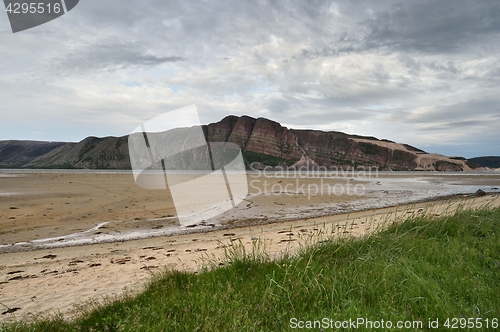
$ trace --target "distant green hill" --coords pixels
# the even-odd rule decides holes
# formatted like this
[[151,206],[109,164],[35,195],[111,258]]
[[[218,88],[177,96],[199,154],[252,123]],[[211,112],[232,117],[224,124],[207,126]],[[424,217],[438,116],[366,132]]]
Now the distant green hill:
[[468,160],[473,163],[477,164],[483,167],[496,168],[500,168],[500,156],[487,156],[483,157],[477,157],[469,159]]

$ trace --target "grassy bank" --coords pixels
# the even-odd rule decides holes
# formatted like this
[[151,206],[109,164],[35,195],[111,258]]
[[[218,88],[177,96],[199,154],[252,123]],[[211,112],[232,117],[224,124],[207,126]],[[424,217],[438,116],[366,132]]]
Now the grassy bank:
[[[260,252],[246,253],[236,244],[228,248],[227,257],[231,263],[196,274],[176,272],[166,272],[152,281],[146,291],[138,295],[97,308],[70,322],[66,322],[60,318],[42,319],[30,323],[20,322],[0,327],[6,331],[291,331],[290,320],[293,326],[327,317],[335,321],[344,321],[361,317],[375,322],[422,321],[425,330],[429,321],[438,319],[442,331],[447,318],[459,318],[458,327],[469,318],[479,318],[483,328],[473,330],[488,330],[500,316],[500,209],[486,209],[459,211],[453,216],[437,218],[423,217],[409,219],[375,235],[362,239],[344,239],[325,242],[305,249],[297,255],[273,262]],[[359,325],[357,330],[368,330],[365,325]]]

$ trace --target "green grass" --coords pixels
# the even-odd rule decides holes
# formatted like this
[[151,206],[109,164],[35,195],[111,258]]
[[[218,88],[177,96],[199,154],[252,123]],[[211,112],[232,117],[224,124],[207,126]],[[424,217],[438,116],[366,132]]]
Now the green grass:
[[386,230],[366,238],[331,240],[303,249],[299,254],[273,262],[258,250],[248,254],[237,244],[227,247],[227,265],[216,267],[216,260],[204,271],[197,274],[178,272],[167,272],[155,278],[144,292],[83,313],[81,317],[68,323],[59,317],[42,318],[30,323],[21,321],[1,327],[7,331],[290,331],[290,319],[294,317],[300,320],[320,320],[325,317],[335,320],[346,320],[364,317],[373,320],[422,320],[426,330],[428,319],[439,318],[441,326],[447,318],[500,318],[500,209],[483,208],[458,212],[451,216],[434,219],[427,217],[415,217],[391,226]]
[[251,165],[254,161],[262,164],[266,166],[270,166],[273,167],[284,164],[290,166],[297,162],[297,160],[292,160],[263,154],[250,151],[243,151],[243,157],[247,165]]

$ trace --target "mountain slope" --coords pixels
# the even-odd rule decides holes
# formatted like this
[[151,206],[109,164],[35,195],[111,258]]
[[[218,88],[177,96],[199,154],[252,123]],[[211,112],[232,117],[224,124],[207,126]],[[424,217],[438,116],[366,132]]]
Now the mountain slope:
[[496,168],[500,168],[500,156],[487,156],[485,157],[479,157],[468,159],[471,162],[480,165],[481,167]]
[[128,148],[128,136],[122,137],[107,137],[103,138],[89,137],[78,143],[68,143],[43,155],[36,158],[25,165],[26,168],[66,168],[89,169],[131,169],[130,164]]
[[57,148],[67,144],[63,142],[51,142],[29,141],[8,140],[10,141],[0,141],[0,168],[16,168],[24,166],[28,162]]
[[[290,166],[314,168],[320,166],[330,167],[375,166],[382,170],[409,170],[468,171],[472,165],[463,158],[451,158],[436,154],[429,154],[412,146],[374,138],[347,134],[333,131],[327,132],[315,130],[298,130],[285,128],[277,122],[262,118],[257,119],[247,116],[228,116],[218,122],[203,126],[206,139],[210,142],[231,142],[236,144],[242,149],[244,158],[248,168],[252,164],[275,166]],[[127,136],[98,138],[89,137],[78,143],[59,143],[55,145],[47,145],[47,153],[27,154],[16,154],[16,150],[7,143],[3,142],[10,154],[4,152],[4,158],[0,160],[0,166],[3,160],[14,160],[20,165],[27,168],[77,168],[100,169],[131,169],[130,165]],[[179,138],[167,143],[182,146],[185,142]],[[200,157],[195,155],[190,161]],[[44,142],[38,142],[42,147]]]

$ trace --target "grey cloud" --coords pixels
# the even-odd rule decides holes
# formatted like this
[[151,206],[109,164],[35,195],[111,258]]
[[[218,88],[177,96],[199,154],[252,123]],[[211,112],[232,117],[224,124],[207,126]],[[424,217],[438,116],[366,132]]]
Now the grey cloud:
[[405,116],[398,115],[398,120],[416,124],[417,123],[433,123],[439,121],[446,121],[453,123],[455,119],[464,119],[461,123],[466,123],[473,118],[484,117],[481,121],[484,124],[490,124],[488,121],[491,116],[496,117],[500,112],[500,104],[498,100],[494,99],[480,99],[482,100],[472,99],[465,102],[456,103],[451,105],[436,105],[431,111],[419,113],[412,113]]
[[279,121],[285,122],[291,125],[296,125],[302,127],[305,125],[317,126],[322,123],[330,123],[336,121],[342,122],[364,120],[377,116],[378,112],[371,110],[359,108],[345,100],[341,99],[333,99],[329,98],[325,99],[307,98],[298,98],[291,94],[284,94],[283,98],[271,98],[264,104],[272,119]]
[[365,22],[371,31],[366,38],[367,45],[374,47],[387,46],[407,51],[412,49],[418,51],[431,53],[456,52],[469,44],[476,44],[485,37],[500,32],[500,22],[498,18],[500,14],[500,2],[488,0],[471,2],[464,0],[459,1],[445,0],[443,1],[424,1],[414,2],[408,5],[395,5],[391,11],[378,14],[375,19]]
[[488,139],[482,138],[478,140],[463,140],[455,142],[457,144],[449,145],[440,144],[438,145],[420,145],[419,147],[426,151],[433,153],[438,153],[450,156],[461,156],[467,158],[471,158],[475,157],[493,155],[497,156],[500,155],[500,149],[496,148],[497,142],[493,139]]
[[[312,58],[320,56],[334,56],[344,53],[361,52],[373,49],[388,50],[386,51],[397,50],[406,53],[411,51],[432,54],[450,53],[460,51],[478,45],[486,39],[492,38],[498,42],[498,33],[500,33],[500,2],[491,0],[474,1],[460,0],[445,0],[441,1],[426,1],[395,3],[391,1],[386,1],[386,5],[392,3],[391,8],[380,10],[375,9],[374,17],[361,19],[347,31],[337,31],[331,36],[329,43],[315,49],[303,49],[294,57],[303,58]],[[369,2],[359,6],[370,5]]]
[[448,61],[445,63],[438,63],[434,61],[427,64],[426,65],[428,68],[437,71],[445,72],[451,74],[456,75],[461,74],[462,70],[456,66],[457,65],[450,61]]
[[62,68],[64,70],[78,72],[85,72],[99,70],[114,70],[132,67],[149,67],[185,60],[180,56],[166,56],[147,53],[148,47],[135,43],[126,43],[110,42],[108,43],[103,43],[88,45],[72,50],[61,58],[51,61],[52,65],[52,69]]
[[269,100],[265,103],[266,110],[267,109],[273,113],[284,113],[290,110],[292,102],[288,99],[280,98],[273,98]]
[[399,54],[398,59],[401,64],[407,68],[409,74],[413,76],[417,76],[419,75],[422,68],[422,64],[413,56],[404,54],[406,55],[400,55]]
[[[86,123],[88,132],[101,127],[100,135],[125,134],[118,131],[134,122],[141,123],[146,112],[152,115],[193,103],[204,112],[203,122],[213,122],[230,113],[263,116],[293,126],[320,128],[327,130],[347,128],[353,132],[393,139],[415,137],[424,142],[444,143],[438,131],[454,134],[453,128],[460,132],[470,128],[480,138],[483,132],[498,130],[500,108],[496,92],[500,76],[500,3],[496,1],[404,1],[394,6],[397,0],[307,1],[298,0],[226,1],[211,2],[150,0],[143,2],[123,0],[83,1],[69,14],[45,27],[53,33],[14,38],[3,36],[0,50],[2,57],[0,82],[3,100],[10,100],[0,109],[19,110],[20,119],[1,129],[10,133],[23,132],[23,118],[37,119],[48,114],[55,120],[73,110],[71,117],[82,119],[84,112],[93,111]],[[49,128],[53,139],[65,140],[60,128],[70,128],[60,124]],[[130,88],[122,83],[139,81],[144,85],[141,89]],[[101,125],[109,118],[117,118],[115,127]],[[27,98],[14,90],[27,91],[31,97]],[[418,108],[427,109],[421,114],[410,112]],[[99,81],[87,74],[99,73]],[[147,97],[152,103],[142,103]],[[419,141],[409,142],[419,147]]]
[[441,124],[431,125],[433,126],[421,128],[420,130],[425,131],[456,130],[469,129],[473,127],[488,127],[489,125],[489,121],[487,120],[466,120],[462,121],[452,121],[447,123]]

